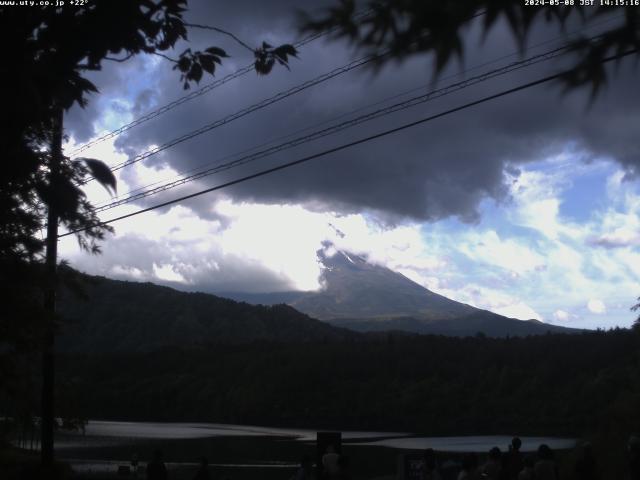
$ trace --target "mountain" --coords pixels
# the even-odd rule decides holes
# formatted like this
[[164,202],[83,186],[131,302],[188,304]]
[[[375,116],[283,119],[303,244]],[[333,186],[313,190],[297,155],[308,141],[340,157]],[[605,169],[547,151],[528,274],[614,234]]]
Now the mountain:
[[60,350],[71,352],[144,352],[167,346],[190,346],[214,343],[247,343],[257,341],[302,342],[352,338],[358,334],[311,318],[287,305],[259,306],[242,303],[204,293],[188,293],[149,283],[121,281],[79,274],[82,287],[89,299],[83,300],[69,290],[63,290],[60,295],[58,310],[63,322],[57,344]]
[[323,265],[322,282],[324,288],[317,292],[288,292],[269,294],[226,294],[239,301],[203,293],[190,293],[148,283],[129,282],[78,274],[90,301],[84,301],[67,289],[61,292],[58,310],[64,320],[57,344],[63,352],[144,352],[167,346],[192,346],[216,343],[238,344],[257,341],[298,342],[355,339],[363,332],[391,331],[454,336],[470,336],[480,332],[492,337],[519,336],[557,332],[575,333],[579,331],[546,324],[533,320],[524,321],[505,317],[451,300],[428,290],[402,275],[387,268],[369,263],[362,257],[339,251],[330,256],[320,251],[319,258]]
[[316,294],[304,296],[289,303],[295,308],[319,319],[364,318],[390,318],[417,315],[423,318],[455,318],[472,313],[476,308],[454,301],[430,291],[402,275],[387,268],[369,263],[364,258],[338,250],[333,256],[320,253],[320,259],[324,267],[322,282],[325,288]]
[[221,295],[257,304],[286,303],[297,310],[334,325],[358,331],[385,331],[392,330],[426,334],[466,336],[482,332],[488,336],[527,335],[560,332],[573,333],[579,330],[550,325],[534,320],[520,320],[506,317],[446,298],[423,287],[401,274],[384,267],[372,264],[362,257],[338,250],[331,256],[320,250],[318,254],[323,267],[321,282],[323,288],[317,292],[287,292],[268,294],[250,294],[222,293]]

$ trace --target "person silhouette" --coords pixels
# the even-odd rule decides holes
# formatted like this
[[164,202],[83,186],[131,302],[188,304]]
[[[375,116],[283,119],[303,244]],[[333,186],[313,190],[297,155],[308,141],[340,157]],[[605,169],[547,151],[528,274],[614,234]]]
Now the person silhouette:
[[487,461],[482,468],[483,478],[488,478],[492,480],[500,480],[502,471],[502,453],[498,447],[493,447],[489,452],[489,456]]
[[333,445],[329,445],[327,448],[325,453],[322,458],[322,465],[325,478],[333,479],[337,478],[340,472],[340,468],[338,462],[340,456]]
[[511,441],[508,452],[505,457],[505,463],[506,477],[510,480],[516,480],[524,467],[524,464],[522,454],[520,450],[522,443],[520,437],[514,437]]
[[163,455],[162,451],[158,449],[154,451],[154,454],[152,462],[148,463],[146,468],[147,480],[167,480],[167,472],[166,467],[163,460]]
[[530,456],[528,456],[523,459],[523,467],[521,471],[517,474],[517,480],[535,480],[534,465],[534,459]]
[[554,459],[553,452],[549,446],[545,444],[541,444],[538,449],[538,459],[534,465],[535,479],[538,480],[558,480],[558,469]]

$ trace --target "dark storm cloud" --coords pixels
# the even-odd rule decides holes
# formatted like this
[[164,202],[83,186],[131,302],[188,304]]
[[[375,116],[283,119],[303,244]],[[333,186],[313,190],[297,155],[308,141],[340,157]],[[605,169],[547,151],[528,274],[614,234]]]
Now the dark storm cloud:
[[[637,138],[640,133],[640,103],[634,83],[637,72],[625,64],[615,75],[608,89],[588,108],[588,91],[561,96],[559,85],[545,85],[460,112],[419,127],[225,190],[223,194],[238,200],[280,203],[304,203],[313,208],[345,212],[372,211],[391,218],[437,219],[453,215],[467,221],[475,221],[479,202],[487,197],[500,202],[507,194],[505,170],[514,171],[519,165],[561,152],[569,143],[587,158],[610,157],[631,171],[639,165]],[[317,124],[431,80],[430,61],[423,57],[399,66],[394,64],[375,75],[370,72],[352,72],[145,160],[148,165],[166,164],[181,172],[311,125]],[[300,60],[293,60],[290,72],[278,67],[268,78],[249,74],[120,137],[117,144],[125,152],[139,152],[154,144],[160,144],[350,61],[354,54],[342,44],[317,41],[300,50]],[[550,71],[548,67],[538,68],[482,84],[458,94],[276,156],[239,169],[216,175],[188,188],[197,189],[216,184],[435,113],[536,78]],[[265,39],[275,44],[297,38],[292,14],[301,2],[236,2],[193,2],[188,21],[211,24],[230,30],[254,46]],[[497,29],[484,44],[478,46],[479,31],[470,30],[465,65],[470,67],[515,51],[515,45],[507,31]],[[251,55],[226,37],[213,36],[208,32],[196,31],[191,35],[192,47],[201,48],[217,43],[232,54],[218,78],[251,61]],[[155,92],[161,105],[182,94],[175,71],[163,64],[152,74],[159,87]],[[207,195],[188,204],[204,216],[216,196]],[[153,96],[147,89],[135,102],[141,106]],[[113,89],[112,79],[105,79],[105,89]],[[549,32],[539,32],[538,40],[549,38]],[[439,86],[451,82],[441,77]],[[174,191],[163,198],[178,195]]]

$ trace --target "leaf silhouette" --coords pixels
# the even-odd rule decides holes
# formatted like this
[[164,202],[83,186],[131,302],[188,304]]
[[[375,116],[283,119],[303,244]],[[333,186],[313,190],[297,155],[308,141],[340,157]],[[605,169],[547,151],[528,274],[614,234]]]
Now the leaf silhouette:
[[297,53],[298,53],[294,46],[289,44],[284,44],[274,49],[274,54],[277,56],[282,57],[286,60],[287,56],[289,55],[295,57],[297,57]]
[[196,82],[197,83],[201,80],[203,73],[203,69],[200,63],[193,63],[189,73],[188,78]]
[[215,56],[224,58],[228,56],[224,50],[220,48],[216,47],[210,47],[205,50],[205,51]]
[[107,191],[116,193],[117,189],[117,182],[115,177],[107,165],[103,162],[97,159],[83,158],[78,159],[86,164],[92,175]]
[[208,55],[201,55],[200,58],[200,62],[202,69],[209,73],[213,75],[215,71],[215,57]]
[[189,57],[183,55],[180,58],[175,68],[177,67],[180,71],[184,73],[188,71],[189,70],[191,65],[191,61]]
[[265,42],[264,41],[262,47],[257,49],[254,51],[255,61],[254,65],[256,72],[260,75],[268,75],[277,61],[281,65],[289,69],[289,56],[296,57],[297,59],[297,50],[291,45],[285,44],[275,48]]

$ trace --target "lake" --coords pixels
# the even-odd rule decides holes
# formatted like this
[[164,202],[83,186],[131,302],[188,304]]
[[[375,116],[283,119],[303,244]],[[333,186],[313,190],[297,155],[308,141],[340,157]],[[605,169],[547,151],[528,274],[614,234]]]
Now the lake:
[[[134,453],[144,465],[155,449],[162,449],[169,469],[175,478],[190,478],[197,466],[198,459],[204,456],[208,458],[213,470],[221,476],[232,478],[250,478],[258,474],[263,478],[289,478],[303,455],[315,456],[316,430],[204,423],[173,423],[98,421],[89,421],[85,435],[73,433],[59,433],[56,438],[56,456],[70,462],[76,471],[97,475],[117,472],[118,465],[129,465]],[[342,434],[344,453],[350,457],[355,478],[365,478],[394,474],[398,454],[428,448],[443,452],[486,452],[495,445],[506,451],[512,435],[492,436],[439,437],[424,437],[405,432],[384,432],[346,431]],[[554,449],[565,449],[574,447],[575,440],[549,437],[522,437],[524,452],[535,451],[542,442]]]

